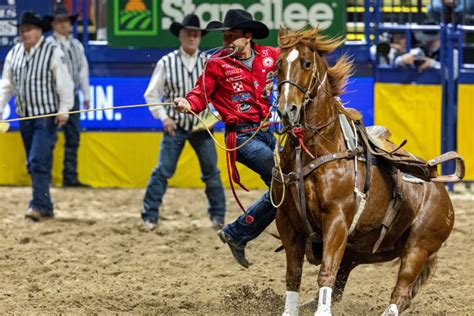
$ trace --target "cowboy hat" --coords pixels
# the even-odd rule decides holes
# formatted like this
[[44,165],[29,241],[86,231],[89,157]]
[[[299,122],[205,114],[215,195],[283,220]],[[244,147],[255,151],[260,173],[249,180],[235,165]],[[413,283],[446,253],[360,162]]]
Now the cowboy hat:
[[198,16],[194,14],[187,14],[183,19],[182,23],[177,22],[175,21],[170,25],[170,29],[171,33],[178,37],[179,37],[179,33],[182,28],[184,28],[194,30],[200,30],[201,32],[201,36],[203,36],[208,32],[205,30],[200,28],[200,22]]
[[229,9],[224,18],[224,22],[212,21],[207,25],[206,30],[211,31],[223,31],[237,29],[241,29],[248,32],[252,33],[254,39],[262,39],[266,38],[269,34],[269,30],[267,26],[261,22],[254,20],[252,16],[249,12],[239,9]]
[[418,31],[414,31],[414,36],[417,41],[424,43],[433,41],[439,39],[440,37],[439,31],[433,30],[416,30]]
[[440,35],[439,28],[438,24],[430,20],[424,20],[421,24],[421,26],[427,26],[427,28],[422,30],[414,30],[413,34],[416,40],[423,43],[430,42],[434,40],[439,39]]
[[44,32],[51,30],[51,26],[49,22],[44,18],[42,19],[39,14],[33,11],[23,11],[21,15],[20,20],[18,24],[10,23],[11,24],[17,27],[19,27],[22,25],[33,25],[39,27]]
[[55,19],[58,18],[62,18],[66,17],[70,20],[71,24],[75,23],[78,17],[78,14],[73,15],[69,15],[69,13],[66,7],[63,3],[57,3],[53,10],[52,15],[46,15],[45,18],[46,19],[51,22]]

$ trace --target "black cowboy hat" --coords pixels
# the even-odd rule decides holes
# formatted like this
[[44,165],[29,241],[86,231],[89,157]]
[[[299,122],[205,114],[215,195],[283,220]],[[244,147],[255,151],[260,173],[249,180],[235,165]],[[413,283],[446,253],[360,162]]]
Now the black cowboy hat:
[[10,23],[13,25],[17,27],[21,26],[22,25],[33,25],[39,27],[44,32],[51,30],[51,26],[48,20],[44,18],[41,18],[40,15],[33,11],[24,11],[22,13],[18,24]]
[[224,18],[224,22],[212,21],[207,25],[206,30],[211,31],[223,31],[237,29],[241,29],[248,32],[252,33],[254,39],[262,39],[266,38],[269,34],[269,30],[267,26],[261,22],[254,20],[252,16],[249,12],[239,9],[229,9]]
[[416,40],[423,43],[430,42],[440,38],[439,24],[437,24],[434,22],[430,20],[426,20],[421,23],[421,26],[428,26],[432,27],[430,29],[420,30],[414,30],[413,34]]
[[45,18],[46,19],[51,22],[55,19],[57,18],[61,18],[66,17],[70,20],[71,24],[75,23],[78,17],[78,14],[73,15],[69,15],[69,13],[64,3],[58,2],[55,6],[53,10],[52,15],[46,15]]
[[205,30],[200,28],[200,22],[198,16],[194,14],[187,14],[183,19],[182,23],[181,23],[174,21],[170,26],[170,30],[172,34],[179,37],[179,33],[182,28],[184,28],[194,30],[200,30],[201,32],[201,36],[203,36],[208,32]]

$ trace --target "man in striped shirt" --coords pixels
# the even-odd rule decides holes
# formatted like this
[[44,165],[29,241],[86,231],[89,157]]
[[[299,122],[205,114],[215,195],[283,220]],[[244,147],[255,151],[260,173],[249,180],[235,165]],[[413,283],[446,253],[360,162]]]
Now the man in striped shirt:
[[[217,156],[215,146],[213,141],[206,131],[193,131],[194,127],[199,123],[198,119],[190,114],[180,113],[172,107],[152,106],[150,109],[154,117],[161,120],[163,124],[164,135],[160,147],[158,165],[153,171],[146,189],[143,208],[141,215],[146,228],[151,229],[156,227],[159,216],[159,211],[167,186],[168,179],[172,177],[176,169],[178,160],[187,139],[198,156],[201,169],[201,178],[205,183],[206,187],[205,192],[209,203],[208,213],[214,229],[220,229],[224,225],[225,205],[225,199],[224,192],[220,177],[220,172],[217,166]],[[182,97],[193,88],[202,72],[204,63],[200,57],[198,47],[203,33],[197,16],[193,14],[185,15],[182,23],[173,22],[170,27],[170,31],[179,38],[181,46],[158,61],[148,87],[144,95],[147,103],[169,102],[177,97]]]
[[43,32],[48,30],[49,24],[33,11],[26,11],[20,17],[19,30],[21,42],[15,45],[8,53],[5,60],[0,88],[0,114],[6,104],[12,96],[16,96],[15,101],[16,111],[19,116],[27,118],[33,116],[57,113],[67,113],[55,117],[26,120],[20,122],[20,130],[27,158],[27,168],[32,180],[33,197],[30,202],[26,217],[35,221],[45,218],[53,217],[53,205],[51,200],[49,187],[51,182],[52,152],[56,139],[56,130],[68,121],[68,113],[73,105],[73,83],[67,69],[62,50],[53,44],[45,41]]
[[[71,35],[72,29],[72,25],[76,20],[78,15],[69,16],[67,9],[63,3],[57,3],[53,12],[53,16],[46,17],[52,21],[53,34],[46,39],[50,41],[61,48],[64,53],[66,63],[70,74],[74,83],[74,91],[75,97],[73,111],[80,110],[80,105],[77,92],[80,89],[83,95],[83,105],[84,109],[89,109],[89,73],[88,64],[82,44]],[[65,139],[63,178],[63,187],[87,187],[78,180],[77,165],[77,156],[80,140],[80,114],[71,114],[68,121],[63,127]]]

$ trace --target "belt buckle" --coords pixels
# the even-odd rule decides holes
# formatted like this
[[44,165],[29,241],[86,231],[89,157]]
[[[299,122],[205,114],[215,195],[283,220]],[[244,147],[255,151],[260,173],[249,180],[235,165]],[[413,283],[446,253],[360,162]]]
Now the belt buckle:
[[269,125],[270,121],[267,117],[267,119],[263,121],[262,120],[260,124],[262,125],[260,126],[264,126],[260,129],[265,132],[269,130],[270,124]]

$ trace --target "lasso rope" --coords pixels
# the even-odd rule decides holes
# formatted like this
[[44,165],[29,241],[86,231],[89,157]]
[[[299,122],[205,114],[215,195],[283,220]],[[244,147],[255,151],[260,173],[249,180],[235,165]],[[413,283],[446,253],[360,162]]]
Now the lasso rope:
[[[47,118],[68,115],[78,114],[91,112],[134,108],[156,106],[175,106],[174,102],[164,102],[162,103],[155,103],[139,104],[101,108],[77,110],[65,112],[55,113],[10,119],[6,120],[0,120],[0,133],[6,133],[10,127],[9,123],[13,122],[30,120],[42,118]],[[261,129],[273,124],[267,124],[267,123],[274,107],[278,104],[277,97],[271,106],[267,114],[249,138],[240,145],[233,148],[228,148],[217,141],[208,125],[194,111],[190,110],[188,111],[195,117],[196,117],[205,128],[210,137],[219,148],[227,152],[234,152],[244,147],[259,133]],[[215,115],[208,105],[207,95],[204,82],[207,63],[205,63],[202,77],[203,81],[204,93],[206,100],[208,110],[216,119],[220,120],[220,117]],[[206,57],[209,60],[214,60],[226,58],[231,56],[238,52],[236,48],[228,55],[217,57],[212,57],[214,55],[221,51],[223,48],[216,48],[217,52],[212,53],[211,57]],[[277,162],[276,164],[282,177],[284,176],[280,166],[279,159],[279,151],[280,141],[278,141],[274,151],[274,158]],[[272,204],[276,207],[280,206],[283,202],[285,194],[285,188],[283,188],[282,198],[279,204],[277,205],[273,202],[272,193],[272,180],[270,187],[270,197]],[[241,208],[245,211],[234,191],[234,195]]]
[[0,120],[0,124],[3,123],[7,123],[19,121],[33,120],[34,119],[54,117],[59,116],[75,114],[91,112],[109,110],[123,109],[134,108],[145,107],[156,106],[175,105],[171,102],[166,102],[164,103],[156,103],[140,104],[130,105],[111,107],[102,108],[88,109],[71,111],[67,112],[53,113],[48,114],[17,118],[5,120]]

